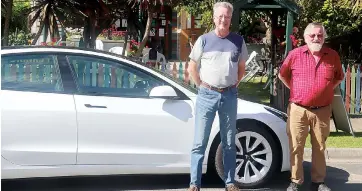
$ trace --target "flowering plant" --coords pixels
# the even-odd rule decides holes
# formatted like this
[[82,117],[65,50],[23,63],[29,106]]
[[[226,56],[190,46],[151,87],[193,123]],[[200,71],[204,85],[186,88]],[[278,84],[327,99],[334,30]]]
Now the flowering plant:
[[98,38],[102,39],[117,40],[124,40],[125,35],[125,31],[117,31],[113,28],[108,28],[110,29],[104,29],[98,37]]
[[128,51],[128,55],[130,56],[134,56],[138,50],[140,45],[140,43],[133,39],[130,41],[130,46]]

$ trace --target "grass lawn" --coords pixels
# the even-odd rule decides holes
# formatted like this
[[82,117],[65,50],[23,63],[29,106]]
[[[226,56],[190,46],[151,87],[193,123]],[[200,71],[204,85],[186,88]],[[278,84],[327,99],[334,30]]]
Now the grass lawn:
[[262,89],[264,88],[266,83],[267,77],[263,77],[263,80],[260,84],[261,78],[262,77],[255,77],[255,78],[245,83],[243,82],[239,84],[239,90],[238,88],[239,97],[245,100],[263,104],[268,105],[270,104],[269,87],[265,88],[267,89]]
[[[326,144],[327,148],[362,148],[362,132],[355,132],[355,136],[354,138],[351,134],[343,132],[339,131],[341,132],[331,132],[329,137],[327,138],[327,142]],[[310,137],[309,135],[307,138],[305,147],[310,148],[311,148]]]
[[[264,77],[260,84],[261,77],[256,77],[253,79],[246,83],[240,83],[238,93],[239,91],[239,97],[246,100],[267,105],[270,105],[269,88],[263,89],[266,83],[267,77]],[[362,148],[362,132],[355,132],[355,138],[350,134],[341,131],[339,132],[331,132],[327,140],[327,148]],[[308,135],[305,147],[311,148],[310,138]]]

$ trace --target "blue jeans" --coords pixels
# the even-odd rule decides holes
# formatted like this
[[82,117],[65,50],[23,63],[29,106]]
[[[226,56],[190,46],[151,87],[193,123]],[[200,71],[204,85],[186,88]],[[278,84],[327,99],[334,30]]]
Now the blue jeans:
[[236,127],[237,105],[237,88],[231,88],[228,90],[223,92],[219,92],[200,86],[196,100],[195,113],[195,130],[193,147],[191,153],[191,179],[190,184],[201,188],[202,164],[204,159],[204,155],[209,139],[210,133],[215,116],[217,111],[220,119],[220,136],[223,150],[224,174],[224,181],[226,185],[235,183],[234,182],[236,163],[236,152],[235,141]]

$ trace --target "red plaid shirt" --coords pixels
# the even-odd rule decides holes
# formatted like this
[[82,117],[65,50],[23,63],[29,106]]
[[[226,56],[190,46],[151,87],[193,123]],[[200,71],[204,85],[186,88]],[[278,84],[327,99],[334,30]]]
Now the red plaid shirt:
[[286,80],[290,85],[290,97],[289,101],[304,106],[315,107],[322,106],[326,106],[332,103],[334,95],[334,91],[333,87],[336,81],[344,79],[344,75],[339,56],[337,52],[329,48],[323,47],[321,50],[322,55],[319,62],[317,64],[306,44],[289,52],[289,53],[280,70],[280,76],[286,79]]

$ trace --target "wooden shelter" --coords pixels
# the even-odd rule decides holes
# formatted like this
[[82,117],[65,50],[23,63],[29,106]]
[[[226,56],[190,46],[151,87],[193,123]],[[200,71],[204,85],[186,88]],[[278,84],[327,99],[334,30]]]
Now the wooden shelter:
[[[234,9],[233,13],[232,22],[232,30],[237,31],[239,27],[241,12],[243,10],[251,10],[249,9],[264,11],[271,11],[271,27],[272,31],[277,27],[278,19],[279,16],[286,16],[286,29],[285,33],[286,39],[286,45],[285,52],[282,59],[285,57],[292,48],[292,43],[290,38],[288,38],[292,33],[293,26],[294,22],[294,18],[299,14],[299,9],[296,3],[295,3],[290,0],[236,0],[233,4]],[[279,65],[276,58],[276,48],[277,44],[276,37],[272,32],[271,44],[271,73],[270,75],[272,82],[270,86],[270,102],[273,107],[281,110],[285,112],[288,104],[289,94],[289,90],[279,81],[277,77]]]

